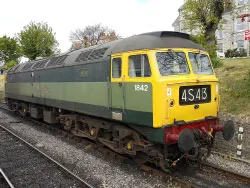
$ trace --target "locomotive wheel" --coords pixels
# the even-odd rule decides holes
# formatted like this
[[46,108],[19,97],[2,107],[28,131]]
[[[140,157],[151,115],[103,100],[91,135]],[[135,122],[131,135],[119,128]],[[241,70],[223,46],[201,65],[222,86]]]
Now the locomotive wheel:
[[141,165],[146,163],[147,161],[148,163],[148,155],[142,152],[140,152],[138,151],[136,156],[133,157],[133,159],[137,164]]

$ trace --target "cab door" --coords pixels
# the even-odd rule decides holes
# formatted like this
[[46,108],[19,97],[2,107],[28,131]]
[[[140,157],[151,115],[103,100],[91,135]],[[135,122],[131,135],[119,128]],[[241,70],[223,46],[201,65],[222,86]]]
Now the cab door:
[[113,56],[111,59],[111,103],[112,115],[112,119],[118,120],[121,121],[123,120],[124,106],[124,79],[122,75],[122,66],[123,68],[122,56]]
[[142,126],[146,126],[153,127],[153,97],[152,76],[150,64],[150,59],[147,51],[138,51],[136,52],[131,52],[126,54],[124,58],[127,62],[125,67],[127,74],[125,78],[125,96],[124,100],[125,102],[126,116],[123,121],[135,124]]

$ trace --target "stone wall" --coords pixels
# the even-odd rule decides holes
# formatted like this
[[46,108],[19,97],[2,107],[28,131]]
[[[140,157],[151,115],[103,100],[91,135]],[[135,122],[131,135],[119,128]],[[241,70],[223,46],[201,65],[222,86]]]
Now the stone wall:
[[[241,158],[245,159],[250,160],[250,117],[248,116],[238,115],[234,115],[226,113],[220,113],[219,115],[221,122],[222,123],[223,123],[228,120],[233,120],[235,123],[235,133],[234,138],[230,141],[225,141],[222,137],[221,133],[217,135],[214,145],[214,151],[220,152],[228,154],[232,156],[237,156],[237,151],[241,151]],[[243,135],[242,142],[238,140],[239,127],[243,127]],[[237,148],[237,145],[239,145],[242,144],[242,149]]]

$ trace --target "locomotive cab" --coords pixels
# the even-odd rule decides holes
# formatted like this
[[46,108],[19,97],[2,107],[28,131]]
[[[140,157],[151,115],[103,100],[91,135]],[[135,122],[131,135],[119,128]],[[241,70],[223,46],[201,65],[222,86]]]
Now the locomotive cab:
[[148,138],[152,142],[166,145],[164,149],[173,147],[174,154],[166,150],[164,155],[167,160],[172,157],[174,160],[187,154],[191,158],[196,159],[201,147],[207,147],[211,149],[214,138],[216,132],[223,132],[224,139],[229,140],[234,136],[234,125],[231,121],[223,125],[219,124],[218,114],[220,98],[218,80],[214,72],[208,53],[204,50],[192,48],[157,48],[150,50],[139,50],[131,52],[125,52],[121,54],[114,54],[111,59],[111,78],[112,118],[116,120],[128,122],[133,128],[138,130]]
[[164,50],[159,50],[155,51],[155,58],[158,69],[158,81],[159,88],[156,88],[158,93],[162,91],[161,100],[156,103],[160,104],[164,104],[157,114],[162,116],[154,119],[160,120],[153,127],[160,127],[164,125],[181,125],[186,123],[208,119],[216,119],[219,108],[219,101],[218,80],[215,75],[207,53],[199,50],[187,49],[166,49]]
[[154,108],[156,112],[154,118],[155,122],[154,127],[164,127],[164,142],[168,145],[172,145],[176,144],[181,152],[187,154],[190,152],[193,154],[189,154],[190,158],[197,158],[200,148],[204,146],[209,148],[208,155],[211,149],[214,138],[216,132],[222,132],[225,140],[231,140],[234,134],[234,125],[232,121],[228,121],[225,125],[220,125],[218,117],[220,96],[218,86],[218,80],[213,70],[209,56],[205,51],[194,49],[159,49],[161,50],[154,50],[156,65],[159,71],[157,72],[158,76],[154,93]]

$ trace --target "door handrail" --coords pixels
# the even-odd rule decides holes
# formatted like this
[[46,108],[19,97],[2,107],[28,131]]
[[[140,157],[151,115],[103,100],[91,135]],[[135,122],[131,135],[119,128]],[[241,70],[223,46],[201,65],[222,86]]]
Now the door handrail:
[[123,113],[125,113],[125,84],[124,79],[125,75],[123,75],[122,78],[122,88],[123,102]]
[[111,82],[109,78],[109,77],[108,75],[107,80],[108,94],[108,110],[112,109],[111,108],[111,96],[109,95],[113,94],[111,92]]

